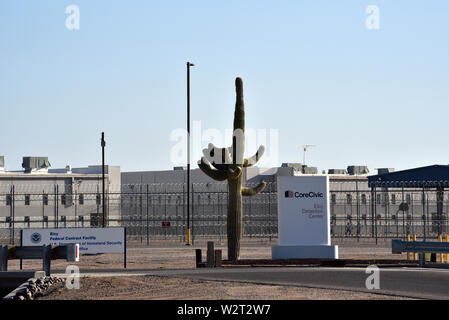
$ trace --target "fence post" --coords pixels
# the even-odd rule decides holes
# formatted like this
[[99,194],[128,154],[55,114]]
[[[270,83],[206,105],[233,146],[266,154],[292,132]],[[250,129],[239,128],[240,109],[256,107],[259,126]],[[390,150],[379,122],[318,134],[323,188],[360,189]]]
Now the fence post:
[[143,242],[143,201],[142,196],[143,192],[142,187],[142,178],[141,180],[139,194],[139,231],[140,235],[141,243]]
[[10,232],[10,244],[14,245],[14,185],[12,185],[10,191]]
[[[182,183],[182,213],[183,217],[182,221],[185,221],[186,223],[186,206],[185,202],[186,200],[185,185],[186,184]],[[183,234],[183,241],[189,243],[187,242],[191,239],[186,239],[187,229],[187,222],[184,227],[182,232]]]
[[196,256],[196,267],[199,268],[201,266],[202,262],[202,251],[201,249],[197,249],[195,250]]
[[422,195],[423,199],[422,203],[423,209],[422,219],[421,219],[423,222],[423,227],[424,241],[426,241],[426,223],[425,208],[427,197],[425,193],[425,189],[423,185]]
[[359,243],[360,239],[360,227],[359,229],[360,221],[360,214],[359,197],[358,182],[358,178],[356,173],[356,210],[357,224],[356,229],[357,227],[357,240]]
[[372,222],[371,229],[372,238],[374,238],[374,231],[375,233],[374,226],[375,221],[374,210],[375,212],[374,207],[376,199],[375,200],[375,195],[374,191],[375,187],[371,187],[371,218]]
[[1,245],[0,248],[0,271],[7,271],[8,261],[8,246],[6,245]]
[[[416,234],[414,234],[413,237],[413,241],[416,242],[417,240]],[[417,259],[416,255],[418,254],[414,253],[413,254],[413,259],[416,260]]]
[[[447,233],[445,236],[445,241],[448,242],[449,242],[449,236]],[[446,262],[449,262],[449,254],[446,254],[445,257]]]
[[378,245],[378,235],[377,220],[378,222],[377,213],[377,197],[376,188],[374,188],[374,207],[375,225],[375,233],[376,245]]
[[56,183],[54,186],[54,227],[57,228],[58,228],[58,186]]
[[106,218],[106,226],[107,228],[110,224],[110,218],[109,214],[110,206],[110,196],[109,198],[110,194],[109,183],[109,179],[108,177],[108,182],[106,195],[105,195],[107,200],[106,205],[106,214],[105,212]]
[[221,212],[220,195],[219,191],[217,194],[217,208],[216,212],[217,216],[217,233],[219,238],[219,242],[221,245],[221,222],[220,224]]
[[[23,230],[20,230],[20,245],[22,248],[23,244]],[[20,258],[20,270],[24,269],[23,268],[23,260],[24,259]]]
[[146,210],[147,216],[146,222],[147,226],[147,246],[149,246],[149,184],[147,184],[146,187],[146,198],[147,206]]
[[215,250],[214,261],[215,259],[214,263],[214,267],[221,267],[222,261],[222,250]]
[[[254,231],[252,227],[252,217],[251,215],[252,207],[251,203],[252,205],[251,198],[253,197],[246,197],[249,203],[248,207],[249,207],[246,223],[247,228],[243,228],[243,230],[247,229],[247,235],[249,232],[249,237],[252,238],[253,232]],[[242,198],[242,202],[243,204],[243,200]],[[243,236],[242,237],[243,239]]]
[[[164,221],[167,221],[167,188],[165,185],[164,190]],[[167,229],[165,226],[164,231],[164,239],[167,239]]]
[[268,202],[268,229],[269,239],[271,243],[272,237],[271,229],[272,231],[271,224],[271,198],[272,186],[272,182],[270,182],[269,185]]
[[438,186],[437,189],[436,198],[437,196],[437,204],[436,202],[437,208],[437,225],[438,231],[437,229],[438,235],[441,235],[443,231],[443,214],[444,194],[444,187]]
[[[191,186],[192,192],[191,191],[192,196],[191,213],[190,217],[191,223],[191,236],[192,244],[194,244],[195,237],[194,228],[194,218],[193,220],[194,215],[194,211],[195,205],[194,198],[195,193],[194,192],[194,185],[192,182]],[[187,198],[188,197],[191,195],[187,194]]]
[[42,228],[44,228],[44,224],[45,210],[45,190],[43,190],[42,193]]
[[425,257],[425,253],[419,253],[419,267],[423,268],[425,265],[425,261],[426,261]]
[[51,245],[44,245],[43,248],[43,269],[46,275],[46,276],[50,276],[51,264]]
[[[96,189],[96,196],[95,194],[96,200],[96,217],[95,226],[98,227],[99,223],[99,207],[101,204],[101,199],[99,191],[99,186],[97,182]],[[99,200],[100,198],[100,202]]]
[[[411,253],[409,252],[407,252],[407,260],[411,260]],[[407,241],[410,242],[410,235],[407,235]]]
[[[403,239],[405,239],[406,232],[405,231],[405,214],[404,205],[403,206],[402,214],[403,218],[403,223],[402,227],[403,235]],[[402,181],[402,199],[401,203],[404,204],[405,201],[404,194],[404,184]],[[425,237],[424,238],[425,240]]]
[[207,244],[207,267],[209,268],[213,268],[215,264],[215,259],[214,246],[214,242],[210,241],[208,241]]

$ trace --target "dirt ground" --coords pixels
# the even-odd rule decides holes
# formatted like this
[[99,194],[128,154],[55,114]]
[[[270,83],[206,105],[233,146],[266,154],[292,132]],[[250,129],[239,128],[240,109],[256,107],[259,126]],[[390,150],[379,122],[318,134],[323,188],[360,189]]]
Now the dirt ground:
[[394,296],[337,290],[308,288],[273,285],[263,285],[232,282],[192,280],[173,277],[145,276],[136,276],[132,277],[103,277],[99,278],[85,277],[81,278],[79,290],[67,289],[64,285],[60,285],[37,300],[354,300],[386,300],[399,300],[403,298]]
[[[320,300],[335,299],[339,300],[362,299],[402,299],[398,297],[378,294],[287,286],[251,284],[235,282],[208,281],[159,276],[123,276],[121,277],[81,277],[81,290],[68,290],[62,285],[53,289],[44,296],[38,299],[47,300],[146,300],[221,300],[225,299],[248,300]],[[206,241],[196,241],[194,246],[186,246],[182,243],[169,243],[162,241],[153,241],[149,247],[133,246],[129,247],[127,251],[127,269],[131,270],[146,269],[195,269],[195,249],[203,249],[203,261],[206,257]],[[332,242],[339,245],[339,255],[341,259],[406,259],[406,255],[392,255],[391,250],[391,241],[380,242],[376,245],[372,240],[338,239]],[[80,262],[75,264],[80,267],[81,272],[94,269],[115,270],[123,269],[123,254],[103,254],[97,255],[81,256]],[[246,241],[242,244],[241,253],[241,259],[271,259],[271,247],[277,242]],[[28,260],[23,262],[23,270],[35,270],[41,268],[41,261]],[[54,260],[52,264],[52,270],[64,270],[69,263],[63,260]],[[227,257],[226,242],[215,241],[215,249],[223,249],[223,259]],[[15,260],[10,260],[9,265],[9,270],[19,270],[19,262]]]
[[[160,241],[151,243],[150,247],[138,247],[136,246],[127,248],[127,269],[131,270],[144,269],[190,269],[195,268],[195,249],[202,249],[203,259],[206,260],[206,250],[207,246],[206,241],[198,241],[192,246],[186,246],[180,243],[166,243]],[[391,241],[379,242],[377,246],[372,240],[361,240],[358,242],[354,239],[349,240],[345,239],[344,241],[334,240],[333,243],[339,246],[339,259],[408,259],[406,254],[399,255],[391,253]],[[82,270],[115,269],[123,269],[123,254],[103,254],[99,255],[82,255],[79,262],[75,264]],[[242,244],[241,253],[241,259],[271,259],[271,246],[275,245],[275,242],[267,242],[248,241]],[[23,260],[23,270],[37,270],[42,268],[42,262],[38,260]],[[70,264],[63,260],[52,260],[52,270],[64,270]],[[215,249],[222,249],[223,260],[227,258],[227,252],[226,243],[222,242],[215,242]],[[19,270],[19,260],[10,260],[8,264],[8,270]]]

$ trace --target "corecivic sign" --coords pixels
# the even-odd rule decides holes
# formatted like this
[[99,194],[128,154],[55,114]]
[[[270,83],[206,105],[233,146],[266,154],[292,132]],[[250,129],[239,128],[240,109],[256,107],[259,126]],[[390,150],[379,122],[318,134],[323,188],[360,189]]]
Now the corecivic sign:
[[328,176],[279,176],[277,181],[278,195],[278,231],[279,245],[272,248],[273,258],[338,258],[338,251],[337,247],[331,246],[330,229],[329,204],[329,181]]

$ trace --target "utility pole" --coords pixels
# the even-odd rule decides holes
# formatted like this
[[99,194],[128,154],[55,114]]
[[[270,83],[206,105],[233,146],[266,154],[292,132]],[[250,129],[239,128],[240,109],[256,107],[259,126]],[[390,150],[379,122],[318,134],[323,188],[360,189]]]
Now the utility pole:
[[105,226],[106,206],[105,197],[105,149],[106,143],[104,139],[104,132],[102,132],[101,137],[102,157],[102,202],[103,206],[102,223],[103,229]]

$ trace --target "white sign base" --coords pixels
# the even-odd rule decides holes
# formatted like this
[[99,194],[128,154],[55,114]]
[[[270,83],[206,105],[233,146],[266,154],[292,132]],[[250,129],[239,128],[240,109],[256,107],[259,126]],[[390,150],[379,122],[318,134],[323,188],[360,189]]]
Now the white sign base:
[[338,246],[330,245],[296,245],[298,246],[290,245],[284,246],[272,246],[272,259],[306,259],[310,258],[323,259],[338,259]]

